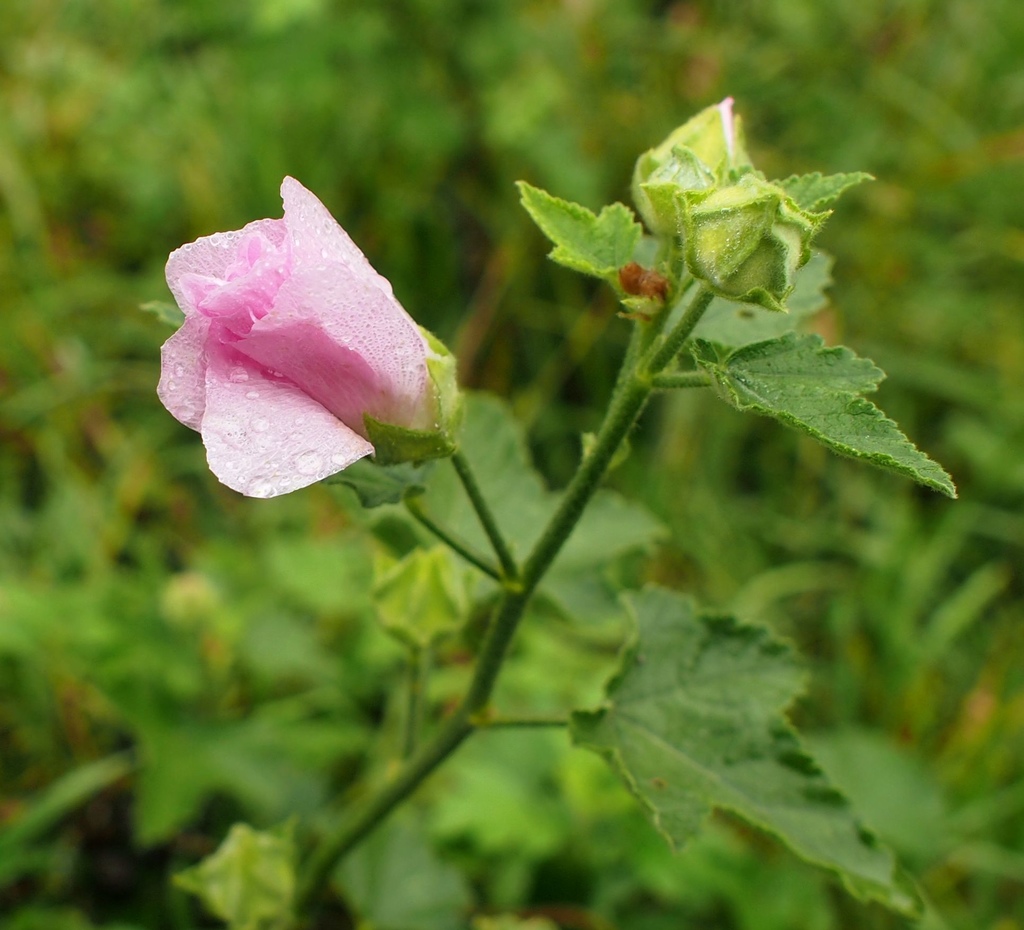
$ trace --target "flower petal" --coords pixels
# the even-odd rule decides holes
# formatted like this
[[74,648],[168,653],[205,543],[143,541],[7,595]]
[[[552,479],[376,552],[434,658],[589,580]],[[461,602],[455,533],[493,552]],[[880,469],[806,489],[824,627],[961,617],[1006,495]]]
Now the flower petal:
[[353,276],[375,284],[388,295],[393,294],[390,282],[375,270],[361,251],[318,198],[294,178],[285,177],[280,188],[284,207],[284,218],[296,262],[312,267],[329,262],[336,262],[348,267]]
[[206,380],[206,407],[201,429],[210,468],[222,483],[247,496],[262,498],[274,497],[320,481],[373,452],[373,446],[291,382],[274,377],[252,361],[221,345],[211,348]]
[[209,320],[199,315],[194,315],[186,318],[180,329],[163,344],[161,351],[161,375],[157,390],[159,398],[170,413],[183,424],[195,430],[199,430],[205,408],[207,359],[205,346],[209,329]]
[[395,299],[369,283],[352,277],[345,266],[335,263],[295,272],[278,292],[274,308],[268,316],[257,322],[237,348],[269,369],[281,371],[357,431],[361,430],[363,412],[393,424],[422,429],[432,424],[433,412],[426,365],[426,343],[417,327]]
[[197,294],[195,287],[189,287],[189,282],[201,278],[219,282],[226,280],[228,268],[237,260],[239,247],[255,233],[263,235],[275,245],[280,246],[286,238],[286,229],[283,219],[263,219],[247,224],[243,229],[206,236],[180,247],[169,256],[165,269],[166,279],[178,305],[187,316],[196,312]]

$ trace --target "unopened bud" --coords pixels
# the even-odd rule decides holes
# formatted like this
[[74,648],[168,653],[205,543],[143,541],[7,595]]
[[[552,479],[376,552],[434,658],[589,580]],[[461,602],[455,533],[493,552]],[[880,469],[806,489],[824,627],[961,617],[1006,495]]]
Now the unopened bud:
[[783,301],[793,289],[796,271],[810,258],[810,242],[826,215],[802,211],[780,188],[751,173],[743,176],[735,184],[707,192],[690,194],[685,197],[685,225],[686,259],[690,272],[722,297],[762,305],[771,310],[785,310]]

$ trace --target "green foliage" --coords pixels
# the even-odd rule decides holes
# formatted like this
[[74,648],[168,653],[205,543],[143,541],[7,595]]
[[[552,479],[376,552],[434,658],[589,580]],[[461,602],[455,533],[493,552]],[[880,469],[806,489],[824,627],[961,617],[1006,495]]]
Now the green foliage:
[[407,495],[413,495],[423,492],[425,479],[435,463],[429,462],[419,465],[404,463],[385,467],[369,460],[360,460],[327,480],[327,484],[340,484],[352,488],[363,506],[369,508],[400,502]]
[[175,328],[179,327],[184,320],[184,313],[176,304],[168,301],[149,301],[140,305],[140,309],[155,316],[159,321]]
[[775,834],[802,857],[836,871],[853,892],[911,915],[921,912],[918,897],[890,854],[856,822],[847,803],[800,745],[783,714],[801,690],[803,675],[788,648],[764,629],[741,625],[731,616],[698,616],[690,599],[652,587],[626,601],[637,623],[637,640],[625,655],[619,673],[609,684],[606,705],[596,712],[577,712],[572,720],[573,741],[604,755],[648,811],[654,823],[672,845],[681,846],[695,834],[713,807],[722,807]]
[[[662,525],[644,508],[630,502],[610,490],[600,490],[584,514],[571,537],[542,583],[541,594],[564,613],[592,622],[618,614],[614,585],[609,580],[609,565],[631,554],[649,549],[663,533]],[[469,457],[486,499],[491,503],[498,521],[518,556],[528,552],[556,505],[558,496],[549,490],[533,466],[521,427],[505,403],[486,395],[468,395],[466,405],[466,418],[459,440],[461,450]],[[445,525],[483,551],[487,551],[488,542],[477,517],[451,469],[438,469],[431,475],[423,501],[426,510],[444,516]]]
[[642,235],[642,229],[629,208],[619,203],[605,206],[597,216],[584,207],[553,196],[520,180],[518,184],[522,204],[536,224],[555,245],[549,257],[557,263],[582,273],[616,283],[619,269],[632,260]]
[[216,851],[197,865],[178,874],[174,879],[179,886],[200,898],[208,910],[226,922],[230,930],[288,930],[293,920],[292,907],[296,884],[296,851],[292,824],[271,832],[259,832],[242,823],[232,827],[226,839]]
[[875,180],[872,176],[864,172],[841,173],[825,176],[818,172],[799,176],[794,175],[778,183],[797,204],[802,209],[810,211],[820,211],[830,206],[847,190],[867,180]]
[[786,300],[786,315],[756,305],[739,303],[719,297],[714,299],[694,331],[694,336],[712,343],[738,347],[779,337],[795,329],[826,306],[827,298],[824,292],[832,283],[831,271],[833,260],[821,252],[813,254],[808,262],[796,275],[794,290]]
[[750,345],[722,354],[709,342],[696,342],[692,352],[699,366],[712,376],[723,398],[738,409],[770,416],[810,435],[838,453],[865,460],[873,465],[902,474],[955,498],[956,490],[946,471],[917,449],[881,411],[860,395],[874,390],[885,374],[869,360],[860,358],[845,347],[825,348],[819,336],[787,334],[776,339]]
[[376,833],[338,868],[335,879],[365,925],[380,930],[457,930],[465,925],[465,914],[471,902],[471,893],[460,871],[439,858],[415,820],[399,819],[386,825]]
[[469,600],[464,569],[454,567],[452,558],[444,547],[436,546],[430,549],[415,549],[380,573],[374,583],[373,598],[379,621],[387,631],[414,649],[425,649],[457,631],[466,621],[469,609]]
[[[383,777],[389,760],[366,760],[367,746],[401,717],[388,686],[401,654],[375,627],[367,602],[375,543],[351,531],[366,518],[323,488],[251,508],[210,480],[196,434],[171,422],[153,396],[161,325],[135,309],[140,300],[167,300],[160,270],[169,250],[197,236],[279,213],[276,188],[286,171],[320,194],[418,319],[456,347],[464,384],[498,391],[525,425],[536,467],[552,488],[565,483],[621,356],[626,334],[612,294],[545,261],[511,186],[518,177],[592,207],[623,199],[636,154],[700,108],[731,93],[748,121],[754,159],[769,175],[864,168],[880,180],[849,192],[818,240],[836,259],[835,303],[812,322],[828,343],[852,344],[888,370],[884,408],[957,475],[962,500],[954,506],[792,437],[764,418],[735,416],[686,391],[653,404],[613,482],[667,527],[648,575],[786,632],[809,658],[811,697],[797,712],[816,754],[872,827],[906,858],[950,930],[1020,923],[1024,837],[1020,571],[1024,533],[1024,329],[1020,312],[1022,200],[1018,140],[1024,15],[1016,0],[899,4],[774,0],[753,4],[365,2],[63,3],[56,0],[8,0],[0,62],[0,300],[6,333],[0,347],[0,816],[12,829],[45,803],[47,788],[162,727],[262,724],[264,752],[202,791],[174,842],[142,850],[130,831],[140,775],[98,789],[13,855],[33,873],[0,895],[5,930],[188,930],[198,921],[165,886],[177,859],[216,844],[238,818],[266,825]],[[547,769],[508,766],[533,800],[570,813],[543,857],[478,853],[472,836],[453,841],[445,856],[488,890],[512,873],[502,909],[546,908],[582,925],[658,930],[688,925],[728,930],[892,930],[903,922],[835,895],[813,869],[723,822],[673,858],[596,756],[546,741]],[[594,688],[614,654],[615,638],[590,621],[574,623],[537,611],[502,682],[501,707],[555,713]],[[465,644],[451,644],[453,665],[432,681],[435,707],[457,693]],[[609,592],[636,574],[632,553],[590,588],[611,611]],[[382,507],[369,516],[398,556],[411,541]],[[145,751],[141,764],[191,775],[164,752]],[[728,338],[697,331],[709,341],[741,346],[783,334]],[[917,823],[940,835],[908,843]]]

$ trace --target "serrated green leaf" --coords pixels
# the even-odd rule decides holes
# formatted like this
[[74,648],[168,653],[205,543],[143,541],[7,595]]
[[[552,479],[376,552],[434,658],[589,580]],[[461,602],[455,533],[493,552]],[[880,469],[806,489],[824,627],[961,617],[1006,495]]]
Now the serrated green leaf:
[[291,824],[273,831],[257,831],[245,824],[235,824],[218,850],[198,864],[176,875],[174,881],[178,886],[200,898],[211,913],[227,922],[230,930],[288,930],[292,923],[296,877],[295,873],[296,851]]
[[697,364],[712,376],[722,397],[738,409],[769,416],[812,436],[839,454],[853,457],[900,474],[955,498],[957,489],[944,469],[914,446],[897,425],[861,395],[874,390],[885,374],[869,360],[857,357],[848,347],[825,347],[821,336],[792,334],[745,346],[722,357],[712,344],[697,340],[692,349]]
[[605,206],[597,215],[580,205],[563,200],[519,180],[518,185],[523,206],[540,229],[556,246],[549,257],[556,262],[579,272],[616,283],[619,268],[633,260],[634,252],[641,240],[642,228],[629,208],[620,203]]
[[784,180],[777,182],[802,209],[813,211],[820,211],[834,202],[847,190],[865,181],[874,180],[873,176],[864,172],[840,173],[826,176],[817,171],[806,175],[794,175]]
[[184,312],[175,304],[165,301],[150,301],[138,305],[140,309],[155,316],[162,322],[174,327],[178,327],[184,322],[185,316]]
[[625,600],[638,628],[636,640],[623,656],[621,669],[608,685],[608,700],[598,712],[575,712],[569,728],[575,743],[605,756],[645,808],[654,824],[674,847],[692,838],[713,808],[724,808],[777,836],[804,859],[836,872],[853,893],[910,915],[919,913],[920,901],[891,854],[858,824],[845,799],[835,790],[803,748],[785,717],[785,710],[801,689],[803,675],[790,649],[764,628],[742,625],[732,617],[699,617],[691,600],[668,590],[649,588]]
[[785,302],[788,313],[781,314],[756,305],[740,303],[717,297],[712,301],[694,332],[695,337],[725,345],[737,347],[770,339],[797,329],[800,323],[821,310],[827,303],[825,292],[832,282],[831,271],[833,261],[830,255],[815,252],[806,265],[797,272],[794,289]]
[[363,458],[327,479],[323,483],[349,486],[356,493],[362,506],[369,508],[398,503],[407,495],[421,493],[425,486],[426,480],[436,463],[432,461],[417,466],[410,463],[388,466],[382,466]]

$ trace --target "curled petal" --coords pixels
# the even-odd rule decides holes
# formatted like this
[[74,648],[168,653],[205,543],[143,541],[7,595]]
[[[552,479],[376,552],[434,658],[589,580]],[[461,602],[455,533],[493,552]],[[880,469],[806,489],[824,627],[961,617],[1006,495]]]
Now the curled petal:
[[211,350],[206,375],[206,406],[201,428],[210,468],[221,482],[247,496],[262,498],[277,496],[320,481],[373,452],[373,446],[290,381],[274,377],[255,363],[227,347],[218,346]]
[[195,430],[200,429],[206,402],[206,372],[207,366],[206,345],[209,329],[209,321],[197,314],[186,318],[180,329],[165,342],[161,350],[161,375],[157,391],[159,397],[170,413],[183,424]]
[[168,284],[180,308],[188,315],[197,312],[197,304],[209,289],[201,287],[204,279],[212,286],[227,281],[229,268],[237,261],[240,244],[256,235],[262,236],[278,247],[284,243],[287,231],[283,220],[263,219],[248,224],[241,230],[213,234],[184,245],[172,252],[167,261],[165,272]]

